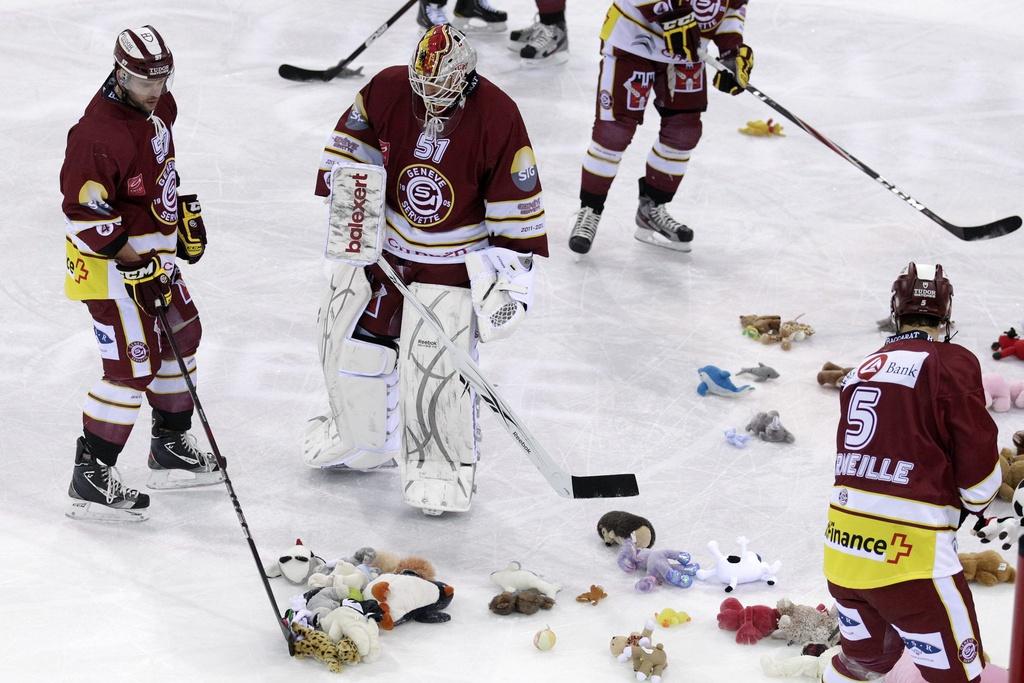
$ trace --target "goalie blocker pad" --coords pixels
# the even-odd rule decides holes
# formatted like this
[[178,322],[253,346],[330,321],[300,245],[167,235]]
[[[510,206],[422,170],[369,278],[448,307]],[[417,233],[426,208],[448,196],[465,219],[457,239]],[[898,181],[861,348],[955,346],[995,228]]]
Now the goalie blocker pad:
[[384,209],[386,186],[386,170],[380,166],[340,161],[333,166],[329,182],[330,187],[328,232],[325,253],[327,259],[335,261],[339,260],[355,265],[372,265],[380,258],[383,244],[385,222]]
[[327,388],[330,410],[309,420],[304,437],[303,456],[306,465],[319,468],[340,467],[365,470],[386,466],[398,455],[399,424],[398,403],[397,352],[392,348],[354,338],[353,331],[371,296],[371,290],[363,269],[344,263],[335,263],[332,269],[330,284],[318,314],[319,353]]
[[[430,515],[448,511],[461,512],[469,509],[475,488],[475,474],[478,457],[478,401],[476,392],[463,380],[450,356],[430,325],[425,324],[414,308],[408,305],[403,308],[399,355],[399,370],[403,416],[402,452],[399,461],[404,501]],[[417,283],[409,286],[414,295],[438,317],[445,331],[456,345],[474,355],[474,319],[470,292],[463,288]]]

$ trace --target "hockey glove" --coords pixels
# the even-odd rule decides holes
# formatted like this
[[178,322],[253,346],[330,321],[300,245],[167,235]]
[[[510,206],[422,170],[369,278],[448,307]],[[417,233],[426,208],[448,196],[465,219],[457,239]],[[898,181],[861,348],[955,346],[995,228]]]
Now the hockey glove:
[[713,81],[714,86],[721,91],[734,96],[743,91],[749,83],[749,79],[754,65],[754,56],[752,48],[742,43],[737,49],[729,51],[720,55],[720,60],[730,71],[717,71]]
[[177,256],[191,264],[198,262],[204,253],[207,242],[207,237],[200,204],[197,199],[197,195],[179,195],[179,217],[177,235]]
[[466,255],[466,265],[470,280],[473,308],[477,315],[478,331],[481,343],[509,336],[522,320],[532,299],[532,255],[498,247],[483,249]]
[[159,308],[165,308],[170,305],[172,298],[171,281],[155,251],[151,251],[141,256],[139,261],[124,263],[118,263],[116,267],[121,272],[127,292],[137,305],[147,314],[155,317]]
[[982,543],[1000,543],[1003,550],[1009,550],[1018,540],[1021,530],[1021,522],[1015,517],[986,518],[979,515],[978,520],[974,527],[974,533],[978,536]]

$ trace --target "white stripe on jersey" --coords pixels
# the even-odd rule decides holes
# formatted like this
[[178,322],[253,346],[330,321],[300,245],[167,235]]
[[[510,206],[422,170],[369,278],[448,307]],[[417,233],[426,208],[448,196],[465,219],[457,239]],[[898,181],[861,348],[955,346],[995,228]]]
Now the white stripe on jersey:
[[830,503],[840,509],[867,514],[898,522],[927,526],[936,529],[956,529],[959,522],[959,510],[952,506],[937,505],[881,494],[865,491],[846,486],[833,486]]
[[488,232],[485,222],[456,228],[442,232],[428,232],[410,225],[404,216],[390,207],[385,207],[387,230],[385,241],[385,250],[408,260],[424,263],[463,263],[465,254],[488,246]]
[[[147,391],[155,394],[168,395],[186,393],[188,389],[185,381],[175,360],[163,360],[157,374],[147,387]],[[183,358],[190,375],[193,385],[197,385],[197,372],[195,355]]]
[[142,392],[124,386],[116,385],[100,380],[90,389],[83,407],[83,412],[93,419],[102,422],[126,426],[134,425],[141,406]]
[[[950,654],[950,659],[960,663],[963,667],[966,680],[973,680],[981,675],[983,670],[980,652],[978,652],[978,637],[973,628],[970,617],[970,613],[957,586],[951,577],[932,580],[946,609],[953,635],[959,650]],[[963,660],[972,656],[971,652],[965,651],[965,643],[969,640],[973,640],[973,657],[968,663]]]
[[1002,482],[1002,475],[998,462],[993,471],[983,480],[979,483],[966,489],[960,487],[959,492],[964,507],[973,512],[979,512],[989,505],[995,496]]

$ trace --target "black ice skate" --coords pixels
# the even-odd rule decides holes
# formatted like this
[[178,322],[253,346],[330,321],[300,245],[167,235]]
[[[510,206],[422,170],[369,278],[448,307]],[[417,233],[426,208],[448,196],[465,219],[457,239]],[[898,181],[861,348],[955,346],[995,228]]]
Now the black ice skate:
[[582,255],[588,253],[595,238],[601,214],[597,213],[592,207],[584,206],[577,212],[575,223],[570,235],[569,246],[572,251]]
[[417,18],[417,22],[422,28],[427,29],[436,25],[443,25],[449,23],[444,11],[443,5],[420,1]]
[[637,229],[633,236],[639,241],[677,251],[690,252],[693,233],[691,229],[675,220],[667,211],[667,204],[656,204],[653,199],[641,195],[636,216]]
[[513,51],[519,53],[522,49],[530,40],[541,24],[539,15],[535,15],[534,23],[524,28],[510,31],[508,48]]
[[73,474],[68,493],[71,503],[66,515],[71,518],[98,521],[129,522],[140,522],[148,519],[149,496],[138,491],[124,486],[116,469],[92,458],[84,437],[79,437]]
[[506,29],[507,13],[495,9],[488,0],[457,0],[453,15],[452,23],[455,27],[464,32],[504,32]]
[[520,56],[524,64],[529,65],[554,64],[564,63],[568,58],[568,43],[566,27],[564,23],[548,24],[537,24],[532,34],[520,51]]
[[186,431],[163,429],[154,424],[148,461],[148,465],[151,471],[147,487],[160,490],[198,487],[216,484],[223,481],[223,475],[213,455],[200,450],[194,437]]

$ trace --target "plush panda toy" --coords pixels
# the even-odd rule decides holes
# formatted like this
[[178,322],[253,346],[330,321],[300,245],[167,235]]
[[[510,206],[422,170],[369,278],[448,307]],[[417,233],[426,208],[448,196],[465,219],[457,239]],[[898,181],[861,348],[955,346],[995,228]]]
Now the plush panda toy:
[[304,585],[311,574],[321,571],[326,565],[325,561],[314,554],[302,543],[301,539],[296,539],[296,545],[281,555],[276,562],[265,568],[265,573],[268,578],[283,576],[292,583]]

